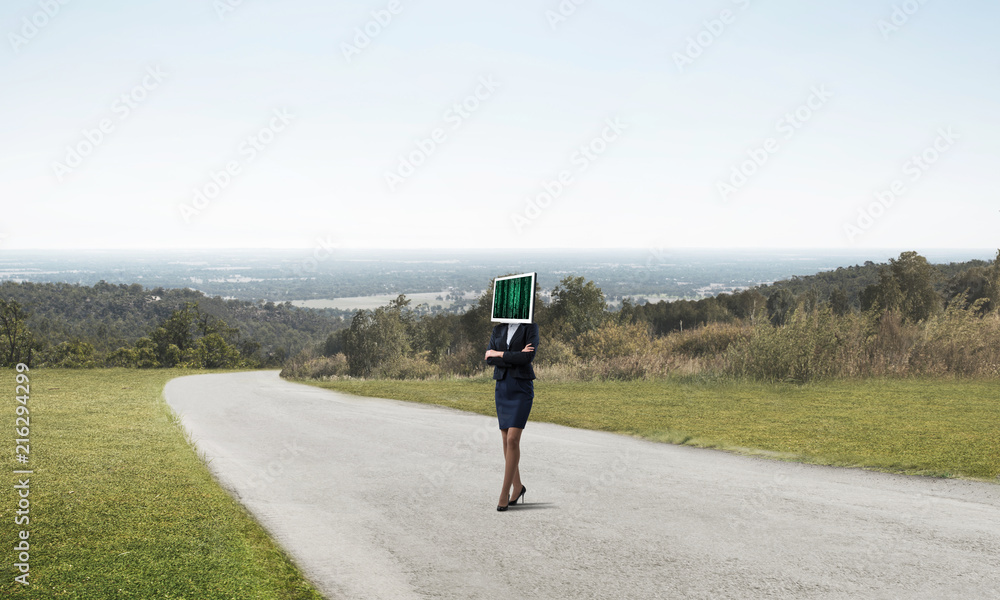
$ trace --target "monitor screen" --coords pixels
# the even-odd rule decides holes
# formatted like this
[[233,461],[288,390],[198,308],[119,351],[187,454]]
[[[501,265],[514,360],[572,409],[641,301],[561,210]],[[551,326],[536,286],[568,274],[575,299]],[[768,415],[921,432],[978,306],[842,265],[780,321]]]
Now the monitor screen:
[[536,273],[528,273],[519,275],[496,278],[494,282],[492,313],[491,321],[503,323],[533,323],[534,296]]

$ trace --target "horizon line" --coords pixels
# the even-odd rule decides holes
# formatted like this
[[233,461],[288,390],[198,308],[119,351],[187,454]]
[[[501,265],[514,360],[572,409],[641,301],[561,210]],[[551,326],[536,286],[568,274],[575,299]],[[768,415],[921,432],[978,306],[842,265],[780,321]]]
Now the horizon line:
[[[848,248],[838,247],[802,246],[686,246],[666,247],[640,246],[579,247],[567,246],[554,246],[550,247],[504,247],[503,253],[522,253],[542,251],[644,251],[657,252],[690,251],[822,251],[844,253],[860,253],[876,251],[1000,251],[1000,246],[967,247],[949,246],[891,246]],[[315,247],[298,246],[276,247],[244,246],[216,247],[57,247],[40,248],[30,247],[0,247],[0,253],[16,251],[22,252],[193,252],[242,251],[312,251]],[[464,252],[485,253],[496,252],[495,248],[469,247],[388,247],[346,246],[344,247],[331,247],[326,251],[373,252],[401,252],[405,251],[446,252]]]

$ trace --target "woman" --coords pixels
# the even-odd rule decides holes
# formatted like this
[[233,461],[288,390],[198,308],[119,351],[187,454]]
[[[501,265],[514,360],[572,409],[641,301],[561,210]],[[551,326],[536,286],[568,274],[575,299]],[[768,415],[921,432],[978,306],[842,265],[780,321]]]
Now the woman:
[[505,462],[504,480],[497,507],[497,511],[506,511],[509,506],[523,500],[526,489],[521,482],[518,465],[520,456],[519,441],[531,409],[533,398],[533,382],[535,375],[531,364],[539,341],[538,325],[534,323],[497,324],[493,329],[485,359],[487,363],[495,367],[493,377],[496,381],[495,400],[498,419],[502,437]]

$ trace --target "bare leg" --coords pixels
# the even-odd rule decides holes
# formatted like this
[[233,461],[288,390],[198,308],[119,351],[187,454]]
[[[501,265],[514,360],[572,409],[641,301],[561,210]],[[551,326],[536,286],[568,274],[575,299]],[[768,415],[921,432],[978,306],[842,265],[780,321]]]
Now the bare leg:
[[[501,429],[500,431],[502,438],[503,452],[505,468],[506,473],[507,448],[508,442],[508,429]],[[498,502],[498,506],[506,506],[509,502],[509,490],[501,491],[500,501]]]
[[[508,496],[512,498],[515,494],[519,494],[521,490],[522,484],[519,471],[519,461],[518,459],[515,469],[514,475],[511,486],[508,490]],[[505,463],[506,468],[508,430],[501,430]],[[519,440],[521,430],[516,428],[518,440]]]
[[519,493],[521,489],[521,483],[519,471],[519,463],[520,453],[519,442],[523,429],[513,427],[506,430],[502,430],[504,446],[505,468],[503,485],[498,506],[507,506],[513,492]]

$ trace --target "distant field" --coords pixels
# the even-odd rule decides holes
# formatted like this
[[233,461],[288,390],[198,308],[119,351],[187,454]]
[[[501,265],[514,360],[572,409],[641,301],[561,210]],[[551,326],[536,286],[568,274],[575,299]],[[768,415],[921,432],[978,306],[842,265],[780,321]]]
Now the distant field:
[[[665,442],[727,449],[819,464],[866,468],[916,475],[994,479],[1000,474],[1000,381],[910,380],[831,381],[806,385],[729,382],[692,382],[680,380],[618,382],[536,382],[536,396],[530,420],[622,433]],[[495,416],[492,379],[456,379],[419,381],[353,380],[322,382],[313,385],[359,395],[437,404]],[[530,421],[525,438],[530,443]]]
[[[0,596],[30,599],[160,599],[319,600],[320,596],[249,514],[220,487],[187,442],[161,394],[166,380],[192,372],[175,370],[48,370],[30,371],[30,470],[30,525],[14,524],[13,483],[5,483],[0,494],[0,537],[3,541],[4,580],[0,582]],[[21,529],[30,531],[30,588],[13,582],[14,540]],[[2,419],[8,427],[0,443],[0,450],[10,466],[14,455],[14,399],[8,394]],[[0,380],[11,395],[14,391],[14,371],[0,369]]]

